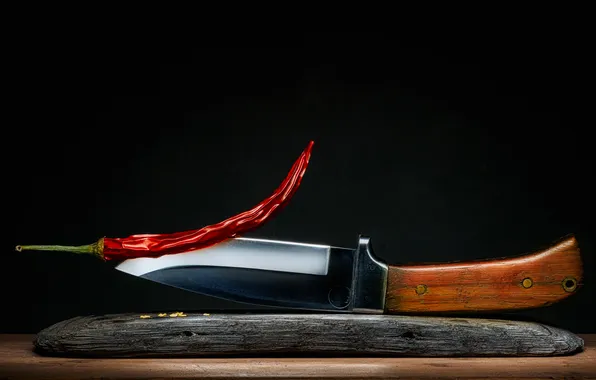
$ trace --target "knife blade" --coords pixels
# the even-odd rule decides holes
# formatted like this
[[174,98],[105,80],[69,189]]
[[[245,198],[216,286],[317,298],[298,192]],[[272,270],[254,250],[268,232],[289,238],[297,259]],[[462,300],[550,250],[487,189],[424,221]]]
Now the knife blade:
[[153,258],[149,257],[128,259],[114,267],[119,271],[147,280],[201,294],[248,304],[317,311],[349,313],[387,314],[510,310],[536,308],[557,302],[575,293],[582,284],[582,264],[577,240],[570,236],[540,251],[509,258],[453,263],[393,266],[386,263],[375,255],[370,238],[360,235],[356,248],[345,248],[323,245],[261,239],[234,238],[207,248]]

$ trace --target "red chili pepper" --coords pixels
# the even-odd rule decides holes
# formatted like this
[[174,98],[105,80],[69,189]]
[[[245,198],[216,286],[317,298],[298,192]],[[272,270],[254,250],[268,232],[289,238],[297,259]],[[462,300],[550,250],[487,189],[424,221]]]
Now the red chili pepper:
[[272,195],[251,209],[216,224],[206,226],[200,229],[167,234],[142,234],[134,235],[124,238],[111,238],[105,237],[92,244],[81,246],[35,245],[21,246],[16,247],[16,251],[29,250],[64,251],[78,253],[85,253],[95,255],[105,260],[122,260],[140,257],[154,257],[204,248],[234,237],[255,229],[262,225],[285,206],[296,192],[306,171],[314,142],[312,140],[294,164],[286,178]]

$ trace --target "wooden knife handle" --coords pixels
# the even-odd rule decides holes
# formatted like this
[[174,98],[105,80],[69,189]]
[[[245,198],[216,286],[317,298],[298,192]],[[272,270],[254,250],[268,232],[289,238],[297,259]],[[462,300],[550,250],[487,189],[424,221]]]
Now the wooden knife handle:
[[550,305],[575,293],[581,284],[583,274],[581,257],[576,239],[572,236],[547,249],[520,257],[492,260],[431,265],[401,266],[389,266],[385,308],[387,313],[405,313],[487,311],[526,309]]

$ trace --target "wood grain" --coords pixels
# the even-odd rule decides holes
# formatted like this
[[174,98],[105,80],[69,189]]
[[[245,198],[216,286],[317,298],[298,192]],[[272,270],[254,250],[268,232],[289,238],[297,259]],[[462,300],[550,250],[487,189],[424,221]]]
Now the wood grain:
[[574,294],[582,286],[582,262],[578,245],[575,237],[571,236],[545,250],[509,259],[455,263],[435,265],[389,266],[386,303],[386,313],[458,312],[526,309],[550,305]]
[[161,359],[142,358],[132,359],[90,359],[46,357],[35,354],[32,350],[33,335],[0,335],[0,379],[34,380],[121,379],[245,379],[366,379],[372,380],[407,379],[562,379],[596,379],[596,335],[581,335],[585,342],[585,351],[572,356],[517,358],[378,358],[371,357],[359,358],[183,358]]
[[183,317],[160,316],[156,314],[122,314],[118,315],[79,317],[58,323],[40,332],[34,343],[37,352],[45,355],[87,357],[144,357],[255,356],[387,356],[458,357],[495,356],[552,356],[572,354],[582,350],[583,342],[578,336],[567,331],[537,323],[516,321],[481,319],[378,315],[328,314],[187,314]]

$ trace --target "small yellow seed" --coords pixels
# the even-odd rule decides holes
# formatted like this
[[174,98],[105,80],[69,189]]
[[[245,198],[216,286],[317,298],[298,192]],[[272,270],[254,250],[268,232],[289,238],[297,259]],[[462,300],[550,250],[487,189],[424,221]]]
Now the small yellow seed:
[[180,317],[186,317],[187,315],[182,312],[179,312],[178,315]]
[[210,314],[209,313],[205,313],[202,315],[206,316],[210,316]]
[[149,315],[141,315],[140,318],[143,319],[151,318],[151,316]]
[[172,317],[177,317],[178,315],[178,313],[173,313],[168,316]]
[[165,313],[160,313],[159,312],[158,317],[165,317],[168,315]]

